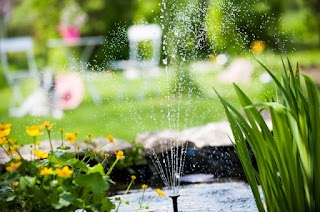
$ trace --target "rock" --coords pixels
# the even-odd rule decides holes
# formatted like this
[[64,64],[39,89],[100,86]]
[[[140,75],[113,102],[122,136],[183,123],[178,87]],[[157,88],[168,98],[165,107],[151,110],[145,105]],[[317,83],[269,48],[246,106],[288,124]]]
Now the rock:
[[229,123],[227,121],[224,121],[220,122],[210,123],[204,126],[196,127],[187,129],[182,131],[180,139],[183,141],[188,141],[192,143],[195,147],[200,148],[204,147],[205,146],[229,146],[233,145],[229,138],[233,138]]
[[156,132],[146,132],[138,134],[136,138],[136,142],[141,144],[147,149],[154,149],[156,153],[163,151],[163,149],[167,148],[171,146],[180,146],[186,142],[189,142],[189,146],[194,146],[198,148],[201,148],[205,146],[229,146],[233,144],[228,137],[232,138],[231,130],[228,122],[226,121],[219,122],[211,123],[204,126],[197,127],[186,129],[182,131],[172,130],[167,130]]
[[[78,154],[84,154],[83,150],[86,148],[90,149],[88,150],[93,150],[97,148],[101,151],[104,152],[109,153],[113,153],[114,151],[131,149],[132,148],[132,144],[126,141],[120,139],[114,138],[115,142],[115,144],[111,144],[106,138],[99,138],[92,141],[94,142],[89,143],[78,141],[72,144],[72,143],[66,141],[64,142],[64,146],[70,146],[69,152],[75,152],[77,147],[78,148],[80,149],[77,149]],[[35,157],[31,154],[34,146],[32,144],[28,144],[20,147],[20,152],[23,158],[27,160],[31,160]],[[49,140],[46,140],[41,142],[38,148],[42,151],[49,152],[51,149]],[[0,164],[3,164],[10,160],[10,159],[4,151],[2,148],[0,151]],[[53,149],[57,150],[56,149],[61,146],[61,140],[52,140]]]
[[239,83],[247,83],[251,81],[251,79],[253,72],[254,68],[252,63],[249,60],[240,58],[241,59],[236,59],[224,70],[218,75],[218,79],[223,82],[228,83],[234,83],[232,82]]

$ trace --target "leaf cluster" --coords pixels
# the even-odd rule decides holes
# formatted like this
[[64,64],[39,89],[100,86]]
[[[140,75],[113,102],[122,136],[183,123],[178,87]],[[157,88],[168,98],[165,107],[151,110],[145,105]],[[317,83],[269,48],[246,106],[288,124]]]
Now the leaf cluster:
[[[245,115],[236,109],[219,95],[219,99],[223,106],[226,114],[230,123],[234,138],[236,150],[246,174],[247,179],[250,185],[259,211],[317,211],[320,207],[320,185],[319,181],[320,173],[320,139],[319,128],[320,124],[319,101],[316,87],[313,81],[307,76],[300,74],[298,63],[295,72],[289,60],[287,68],[283,62],[284,71],[280,80],[266,67],[260,63],[270,75],[275,83],[278,90],[278,95],[276,99],[267,99],[264,103],[253,104],[247,95],[236,85],[234,85],[235,90],[243,108]],[[267,109],[270,111],[272,129],[267,124],[260,112]],[[257,163],[257,170],[255,170],[249,155],[247,145],[249,145],[253,152]],[[260,185],[263,195],[260,196],[259,187]]]

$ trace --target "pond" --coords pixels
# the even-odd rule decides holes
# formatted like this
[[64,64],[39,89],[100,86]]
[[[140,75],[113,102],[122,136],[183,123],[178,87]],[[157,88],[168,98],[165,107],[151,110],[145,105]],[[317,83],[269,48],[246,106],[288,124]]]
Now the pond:
[[[219,183],[205,183],[186,185],[180,187],[179,190],[180,196],[178,199],[178,208],[180,212],[189,212],[193,211],[202,212],[251,212],[258,211],[249,185],[243,182],[223,182]],[[173,211],[171,198],[169,198],[170,192],[169,190],[163,189],[167,196],[158,196],[154,189],[148,188],[145,192],[144,198],[142,206],[149,206],[139,211],[169,212]],[[121,212],[135,211],[139,206],[139,202],[143,193],[142,190],[133,190],[124,196],[122,195],[113,196],[121,198],[123,202],[128,201],[130,204],[122,204],[118,210]]]

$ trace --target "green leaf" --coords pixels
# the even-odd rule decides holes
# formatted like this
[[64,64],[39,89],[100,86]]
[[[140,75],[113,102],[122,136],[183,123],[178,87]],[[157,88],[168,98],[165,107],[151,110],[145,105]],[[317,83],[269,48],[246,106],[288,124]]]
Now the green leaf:
[[26,187],[32,187],[34,186],[36,181],[36,177],[24,176],[25,177],[21,177],[20,180],[19,186],[20,186],[23,191]]
[[94,151],[92,151],[87,148],[86,148],[82,151],[84,151],[86,155],[90,157],[91,160],[95,159],[95,154],[92,152]]
[[66,201],[72,203],[75,199],[75,197],[69,192],[65,191],[59,195],[60,197],[61,198]]
[[74,180],[77,185],[90,189],[91,193],[92,191],[93,196],[96,201],[101,201],[102,198],[105,198],[105,193],[109,187],[109,184],[104,180],[102,175],[98,172],[94,172],[86,175],[76,175],[75,179]]
[[82,171],[86,172],[87,173],[89,169],[86,163],[82,161],[78,160],[74,163],[74,166],[78,168]]
[[52,203],[52,206],[56,209],[58,210],[64,207],[68,207],[70,204],[70,202],[61,197],[60,197],[58,202],[56,203]]
[[87,174],[98,172],[99,173],[103,176],[105,175],[104,168],[102,165],[103,164],[98,163],[100,164],[96,164],[95,166],[91,167],[88,168]]
[[101,202],[101,206],[100,208],[102,212],[108,212],[112,210],[113,209],[115,209],[115,204],[111,202],[109,198],[103,198]]

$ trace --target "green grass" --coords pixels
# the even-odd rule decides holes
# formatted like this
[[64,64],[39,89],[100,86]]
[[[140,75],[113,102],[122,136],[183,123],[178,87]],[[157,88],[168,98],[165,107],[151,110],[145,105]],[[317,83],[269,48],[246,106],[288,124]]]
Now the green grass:
[[[173,70],[162,71],[162,75],[157,78],[133,80],[125,80],[121,72],[97,72],[90,75],[101,95],[103,100],[101,105],[95,105],[87,92],[84,100],[79,107],[74,110],[66,111],[62,119],[56,120],[51,117],[35,117],[27,116],[20,118],[8,117],[8,101],[12,91],[8,87],[0,88],[0,97],[3,101],[0,105],[0,122],[7,123],[12,123],[12,136],[24,143],[28,143],[32,140],[27,137],[24,130],[26,126],[43,123],[45,120],[55,123],[54,127],[53,138],[59,138],[59,128],[64,128],[66,132],[78,130],[80,132],[79,139],[84,138],[89,132],[93,133],[94,137],[102,137],[112,133],[116,138],[133,141],[138,133],[146,131],[160,130],[169,128],[178,129],[184,129],[190,127],[204,125],[210,122],[219,121],[226,118],[223,111],[223,108],[219,102],[217,96],[214,92],[214,88],[229,101],[239,106],[236,100],[236,94],[231,90],[232,85],[227,85],[222,83],[217,80],[217,75],[221,70],[213,68],[212,72],[208,73],[202,73],[192,72],[193,77],[205,94],[202,98],[194,96],[190,97],[185,96],[180,98],[170,95],[169,91],[173,74]],[[255,71],[252,83],[240,85],[254,101],[263,101],[265,97],[273,94],[274,85],[263,85],[258,80],[258,76],[263,71],[257,62],[252,60],[255,67]],[[259,60],[275,67],[281,67],[280,56],[267,53],[263,56],[258,56]],[[30,88],[33,86],[27,83],[23,86],[26,94],[31,93]],[[315,55],[320,55],[319,50]]]

